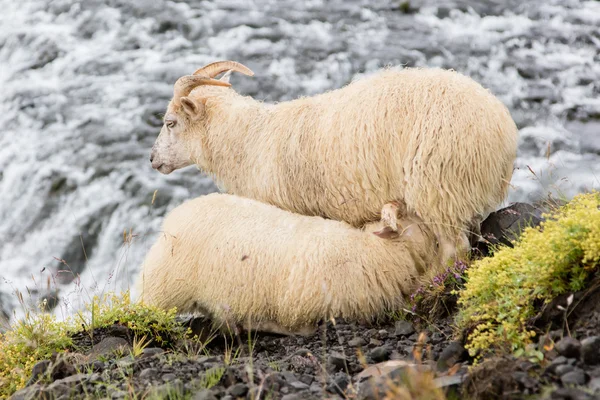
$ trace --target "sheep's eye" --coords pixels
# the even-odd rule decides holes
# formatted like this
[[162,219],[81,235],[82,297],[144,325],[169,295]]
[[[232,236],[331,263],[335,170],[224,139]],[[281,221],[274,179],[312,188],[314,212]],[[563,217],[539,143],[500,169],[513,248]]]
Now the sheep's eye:
[[175,126],[176,122],[175,120],[166,120],[165,123],[168,128],[173,128]]

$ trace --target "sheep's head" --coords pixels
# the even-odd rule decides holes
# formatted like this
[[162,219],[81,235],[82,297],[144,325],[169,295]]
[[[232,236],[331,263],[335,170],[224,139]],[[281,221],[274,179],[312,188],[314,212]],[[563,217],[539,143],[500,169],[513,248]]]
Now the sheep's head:
[[[236,71],[249,76],[253,75],[252,71],[241,64],[231,61],[220,61],[208,65],[197,70],[191,75],[184,76],[178,79],[174,87],[174,95],[167,109],[164,119],[164,124],[156,141],[151,151],[150,160],[153,168],[164,174],[169,174],[174,171],[195,164],[185,140],[187,131],[200,124],[206,116],[203,102],[187,97],[193,89],[203,85],[208,86],[226,88],[230,87],[229,78],[231,72]],[[214,78],[224,71],[228,72],[220,79]]]

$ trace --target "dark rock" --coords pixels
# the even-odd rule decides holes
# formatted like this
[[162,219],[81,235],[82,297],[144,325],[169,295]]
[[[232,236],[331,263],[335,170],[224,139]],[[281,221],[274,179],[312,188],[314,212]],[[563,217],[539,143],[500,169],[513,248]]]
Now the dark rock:
[[395,326],[395,333],[394,331],[395,336],[407,336],[411,335],[416,332],[415,331],[414,327],[410,322],[406,321],[396,321]]
[[69,394],[70,390],[68,385],[58,382],[54,382],[42,390],[42,398],[46,398],[55,399],[65,395]]
[[338,352],[333,351],[328,357],[327,361],[328,367],[335,371],[342,370],[346,368],[347,366],[347,360],[346,356]]
[[450,342],[444,349],[438,359],[437,364],[438,369],[445,370],[457,363],[463,361],[467,354],[465,349],[460,342]]
[[501,243],[506,245],[512,247],[511,240],[516,239],[527,226],[537,226],[543,220],[542,215],[543,211],[530,204],[524,203],[514,203],[509,206],[492,213],[491,213],[481,225],[481,235],[484,242],[473,241],[472,245],[478,249],[486,256],[489,252],[489,247]]
[[584,385],[587,381],[587,376],[583,370],[579,369],[575,369],[575,370],[568,372],[561,376],[561,382],[565,385]]
[[161,348],[144,348],[142,351],[141,357],[143,358],[146,357],[151,357],[155,355],[164,353],[164,350]]
[[150,380],[155,378],[158,374],[158,370],[155,368],[146,368],[140,372],[139,377],[141,379]]
[[116,362],[116,365],[120,368],[125,370],[126,369],[132,368],[137,362],[138,361],[131,356],[127,356],[120,359]]
[[595,365],[600,364],[600,336],[593,336],[585,339],[581,341],[581,356],[583,361],[587,364],[591,365]]
[[192,396],[191,400],[217,400],[217,398],[211,391],[207,389],[200,390],[202,391],[197,392]]
[[302,382],[308,385],[311,385],[314,380],[314,377],[310,375],[306,374],[304,374],[298,379]]
[[83,373],[79,373],[56,381],[54,383],[69,385],[69,386],[76,385],[80,383],[88,380],[88,375]]
[[551,393],[550,398],[552,400],[595,400],[597,398],[579,389],[575,388],[558,388]]
[[566,365],[568,361],[567,357],[562,356],[558,356],[553,360],[552,361],[548,367],[546,367],[546,372],[553,374],[557,374],[558,375],[557,371],[556,371],[559,366]]
[[591,390],[595,392],[600,392],[600,377],[595,377],[591,379],[588,385]]
[[360,337],[356,337],[348,341],[348,345],[352,347],[362,347],[366,345],[367,343],[364,339]]
[[246,395],[248,391],[248,387],[246,384],[242,383],[237,383],[227,389],[227,393],[235,398],[240,397],[242,397]]
[[562,364],[564,365],[560,365],[555,368],[556,375],[561,376],[568,373],[573,371],[576,368],[574,366],[567,364]]
[[581,343],[577,340],[571,337],[565,337],[559,341],[555,344],[555,348],[558,353],[559,354],[568,358],[579,358],[581,349]]
[[370,355],[371,359],[375,362],[380,362],[387,361],[390,357],[391,353],[391,349],[387,346],[383,346],[375,348],[370,352]]
[[10,398],[10,400],[26,400],[35,399],[39,398],[41,393],[42,393],[42,389],[41,385],[37,384],[33,384],[22,389],[14,393]]
[[112,355],[118,352],[122,354],[126,351],[131,348],[131,347],[126,339],[119,337],[115,337],[111,336],[105,338],[97,344],[93,346],[89,353],[90,359]]
[[309,391],[312,393],[318,394],[322,393],[323,389],[320,383],[318,382],[313,382],[310,386]]
[[349,376],[344,373],[337,373],[332,381],[326,388],[327,392],[337,394],[345,398],[345,392],[350,382]]
[[69,362],[63,358],[59,358],[57,361],[50,366],[50,376],[53,381],[61,379],[74,374],[77,372],[74,366]]
[[290,386],[297,390],[305,390],[309,389],[309,385],[298,380],[299,381],[297,381],[290,383]]
[[164,382],[167,382],[175,380],[177,377],[177,375],[173,373],[169,373],[162,375],[162,377],[161,377]]
[[282,371],[280,374],[280,375],[286,382],[290,383],[299,381],[299,378],[293,372],[289,371]]
[[44,360],[37,363],[33,366],[31,376],[29,380],[26,384],[26,386],[29,386],[35,383],[47,372],[48,368],[51,364],[51,360]]

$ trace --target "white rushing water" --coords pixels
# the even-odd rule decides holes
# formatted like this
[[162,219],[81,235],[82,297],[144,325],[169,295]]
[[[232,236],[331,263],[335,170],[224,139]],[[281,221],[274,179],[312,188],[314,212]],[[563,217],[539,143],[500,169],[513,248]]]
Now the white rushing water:
[[[6,311],[21,313],[14,290],[22,291],[31,302],[49,293],[58,293],[57,315],[66,316],[97,292],[128,288],[159,227],[163,214],[185,200],[216,190],[211,180],[192,167],[165,177],[152,170],[147,156],[160,128],[160,113],[164,112],[176,78],[215,60],[230,59],[245,63],[257,73],[254,77],[232,76],[232,82],[237,91],[267,101],[287,100],[340,87],[358,75],[391,64],[453,68],[468,75],[492,90],[510,109],[521,130],[521,145],[509,201],[534,201],[550,192],[571,195],[600,185],[600,1],[474,1],[412,2],[419,9],[406,14],[397,7],[398,2],[337,0],[331,1],[260,0],[178,1],[152,0],[0,0],[0,254],[0,303]],[[124,242],[124,230],[134,235]]]

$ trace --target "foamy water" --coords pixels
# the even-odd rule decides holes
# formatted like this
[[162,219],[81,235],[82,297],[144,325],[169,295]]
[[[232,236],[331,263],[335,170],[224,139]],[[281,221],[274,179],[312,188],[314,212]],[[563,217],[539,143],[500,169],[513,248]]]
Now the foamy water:
[[421,2],[419,11],[407,14],[383,1],[208,1],[42,0],[17,1],[2,0],[0,19],[0,304],[7,311],[21,313],[14,290],[22,291],[31,301],[56,290],[60,301],[55,313],[68,316],[93,294],[128,287],[159,228],[163,214],[186,199],[217,190],[210,179],[193,167],[165,176],[151,169],[148,157],[176,79],[214,60],[231,59],[244,63],[256,72],[254,78],[233,75],[232,82],[237,91],[269,102],[287,100],[340,87],[358,75],[391,64],[453,68],[474,78],[495,93],[510,109],[521,130],[521,145],[509,201],[535,201],[550,191],[568,196],[600,185],[600,1],[471,1]]

